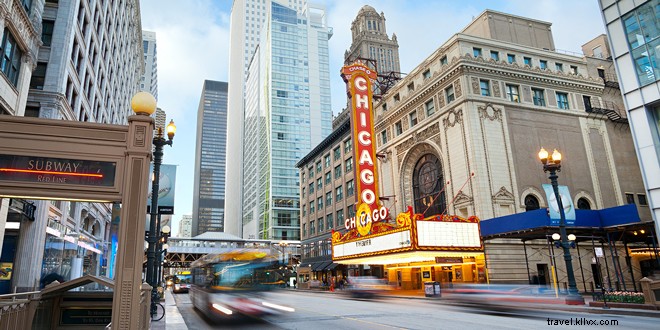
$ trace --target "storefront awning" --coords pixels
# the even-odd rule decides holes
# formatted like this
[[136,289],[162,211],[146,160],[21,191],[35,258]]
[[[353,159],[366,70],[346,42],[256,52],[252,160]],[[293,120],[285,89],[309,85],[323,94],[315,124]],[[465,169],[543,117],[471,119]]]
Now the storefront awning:
[[323,261],[325,262],[319,262],[312,264],[312,271],[323,271],[326,267],[332,263],[331,261],[327,262]]
[[340,264],[334,263],[330,263],[330,264],[326,266],[324,270],[328,271],[329,270],[333,270]]

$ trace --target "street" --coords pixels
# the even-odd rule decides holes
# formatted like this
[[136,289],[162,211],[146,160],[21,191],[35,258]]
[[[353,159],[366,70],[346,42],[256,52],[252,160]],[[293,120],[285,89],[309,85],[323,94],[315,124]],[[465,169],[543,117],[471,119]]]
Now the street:
[[281,291],[270,294],[281,304],[295,308],[294,312],[241,323],[213,325],[194,309],[187,294],[173,295],[188,329],[351,329],[484,329],[524,329],[550,326],[562,328],[571,328],[577,326],[581,328],[601,328],[608,325],[612,328],[657,329],[658,318],[610,314],[599,314],[548,310],[544,308],[526,310],[486,311],[447,304],[441,300],[423,299],[413,299],[390,297],[374,300],[353,299],[340,293],[333,294],[316,292],[294,291]]

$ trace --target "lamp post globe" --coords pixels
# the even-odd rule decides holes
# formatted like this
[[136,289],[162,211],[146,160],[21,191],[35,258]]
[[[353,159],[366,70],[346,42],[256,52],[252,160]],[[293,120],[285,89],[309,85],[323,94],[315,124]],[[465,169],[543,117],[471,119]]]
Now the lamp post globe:
[[150,116],[155,112],[157,106],[157,102],[154,96],[147,92],[142,91],[135,94],[131,100],[131,107],[136,114],[142,114]]

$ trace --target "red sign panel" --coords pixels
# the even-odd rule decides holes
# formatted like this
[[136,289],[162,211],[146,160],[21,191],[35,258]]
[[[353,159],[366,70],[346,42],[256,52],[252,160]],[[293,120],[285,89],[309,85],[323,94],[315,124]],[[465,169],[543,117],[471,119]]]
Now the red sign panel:
[[342,68],[342,76],[347,85],[352,107],[351,125],[352,129],[352,137],[357,188],[357,205],[367,204],[372,211],[378,209],[378,184],[376,162],[376,149],[374,135],[372,96],[372,85],[371,81],[377,79],[377,73],[363,64],[358,62]]

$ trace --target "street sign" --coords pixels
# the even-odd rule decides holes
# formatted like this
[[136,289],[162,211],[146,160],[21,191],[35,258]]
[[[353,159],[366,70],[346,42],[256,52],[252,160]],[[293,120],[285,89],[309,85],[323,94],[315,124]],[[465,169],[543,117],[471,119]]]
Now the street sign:
[[594,250],[595,248],[595,253],[596,257],[604,257],[603,250],[601,247],[595,247]]

